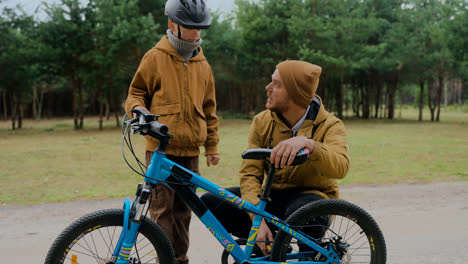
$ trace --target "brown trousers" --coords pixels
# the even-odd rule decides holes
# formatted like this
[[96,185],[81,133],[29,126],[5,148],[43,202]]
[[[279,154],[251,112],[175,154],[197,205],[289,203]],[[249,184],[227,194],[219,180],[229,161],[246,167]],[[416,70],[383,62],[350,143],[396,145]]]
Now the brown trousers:
[[[164,184],[158,184],[153,191],[151,200],[150,215],[151,219],[161,226],[171,242],[174,248],[177,264],[185,264],[189,263],[187,255],[189,244],[189,227],[191,219],[191,211],[190,209],[179,196],[175,195],[175,192]],[[168,155],[167,158],[184,167],[198,174],[199,174],[199,157],[177,157]],[[146,164],[149,165],[153,152],[147,151],[146,154]]]

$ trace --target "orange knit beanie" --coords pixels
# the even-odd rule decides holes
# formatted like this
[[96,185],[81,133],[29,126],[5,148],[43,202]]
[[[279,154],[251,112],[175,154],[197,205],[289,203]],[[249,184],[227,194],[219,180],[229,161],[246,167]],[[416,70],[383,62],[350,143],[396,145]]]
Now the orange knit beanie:
[[277,65],[276,68],[278,69],[281,79],[287,90],[289,96],[296,104],[305,108],[310,104],[315,95],[315,92],[317,89],[322,68],[319,66],[306,62],[301,61],[287,60]]

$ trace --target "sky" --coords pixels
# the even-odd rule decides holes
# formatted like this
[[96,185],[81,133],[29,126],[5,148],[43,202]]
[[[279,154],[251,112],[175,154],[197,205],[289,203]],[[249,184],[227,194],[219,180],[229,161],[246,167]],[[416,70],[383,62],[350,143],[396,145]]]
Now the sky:
[[[55,3],[59,2],[59,0],[4,0],[0,0],[0,11],[4,7],[10,7],[12,8],[19,4],[22,6],[25,11],[29,14],[33,14],[35,10],[39,7],[42,2]],[[223,12],[221,13],[226,13],[230,11],[234,8],[234,0],[204,0],[207,2],[208,6],[211,10],[217,10]],[[45,15],[42,11],[37,15],[35,15],[36,18],[40,18]],[[82,0],[82,2],[87,2],[86,0]]]

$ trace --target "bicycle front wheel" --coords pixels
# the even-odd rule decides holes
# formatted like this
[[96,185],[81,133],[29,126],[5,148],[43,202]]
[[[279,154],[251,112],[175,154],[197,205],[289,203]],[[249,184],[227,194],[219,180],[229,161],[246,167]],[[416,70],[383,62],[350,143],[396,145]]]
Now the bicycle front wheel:
[[[305,205],[294,212],[286,221],[294,230],[300,230],[316,239],[320,246],[326,248],[333,247],[334,251],[338,254],[341,263],[349,264],[354,263],[384,264],[386,261],[386,247],[383,235],[375,220],[363,209],[351,203],[341,200],[327,199],[318,201]],[[274,261],[307,261],[326,262],[326,257],[322,256],[288,234],[281,230],[276,236],[274,242],[271,259]],[[287,255],[290,253],[300,253],[307,252],[308,256],[304,258],[304,254],[297,254],[301,259],[288,259]]]
[[[124,214],[124,210],[120,209],[109,209],[91,213],[78,219],[64,230],[53,243],[46,257],[45,264],[114,264],[115,260],[112,255],[119,239],[122,229]],[[137,238],[129,255],[129,263],[148,263],[175,264],[174,251],[167,237],[161,228],[157,224],[145,217],[142,219]]]

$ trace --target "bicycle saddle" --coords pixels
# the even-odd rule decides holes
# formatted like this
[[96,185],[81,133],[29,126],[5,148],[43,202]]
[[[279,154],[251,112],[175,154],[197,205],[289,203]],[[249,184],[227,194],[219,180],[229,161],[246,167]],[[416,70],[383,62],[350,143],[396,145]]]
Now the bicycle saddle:
[[[259,148],[257,149],[250,149],[246,151],[242,154],[242,158],[245,159],[253,159],[257,160],[266,159],[270,157],[272,150],[273,149],[269,149]],[[302,149],[297,153],[295,158],[291,166],[298,165],[303,163],[308,160],[309,155],[309,151],[306,149]]]

